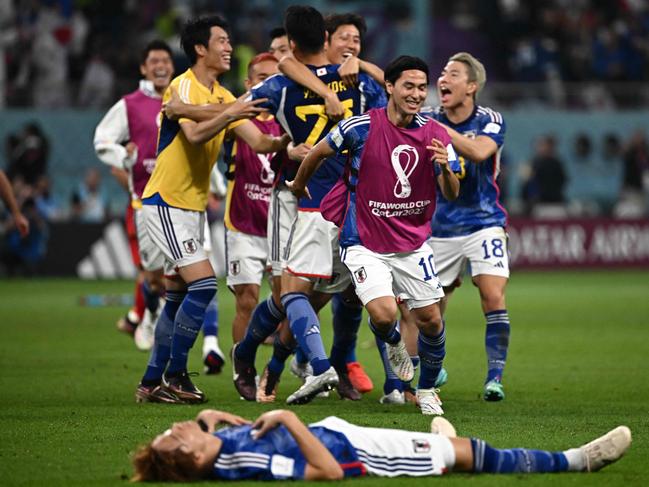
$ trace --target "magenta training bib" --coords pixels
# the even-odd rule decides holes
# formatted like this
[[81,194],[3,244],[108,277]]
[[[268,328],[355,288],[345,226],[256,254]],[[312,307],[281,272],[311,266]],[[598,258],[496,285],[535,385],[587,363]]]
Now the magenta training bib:
[[430,224],[435,205],[436,187],[436,177],[430,151],[425,148],[436,137],[446,146],[450,143],[450,137],[440,125],[432,120],[418,128],[398,128],[390,122],[385,108],[370,110],[370,129],[361,158],[356,195],[357,226],[361,242],[366,248],[379,253],[408,252],[419,248],[430,235]]

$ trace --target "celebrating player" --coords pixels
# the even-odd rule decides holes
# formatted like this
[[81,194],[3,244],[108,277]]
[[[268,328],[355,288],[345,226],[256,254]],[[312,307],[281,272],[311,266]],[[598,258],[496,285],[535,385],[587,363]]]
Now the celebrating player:
[[[333,416],[306,426],[293,411],[277,410],[264,413],[253,423],[239,416],[215,410],[203,410],[195,420],[177,423],[137,451],[133,458],[135,472],[131,481],[194,481],[210,479],[228,480],[333,480],[364,475],[424,477],[454,472],[495,473],[529,473],[594,472],[620,459],[632,444],[631,432],[627,426],[619,426],[606,434],[582,446],[562,451],[547,451],[518,448],[512,449],[496,449],[481,439],[456,436],[455,429],[446,419],[438,417],[431,422],[431,433],[358,426]],[[217,430],[219,424],[227,425]]]
[[486,320],[485,346],[488,364],[483,396],[486,401],[501,401],[505,396],[502,381],[509,343],[510,325],[505,300],[505,289],[509,275],[509,262],[505,229],[507,215],[499,200],[499,189],[496,181],[500,168],[500,159],[506,128],[502,115],[489,108],[476,105],[476,99],[486,80],[486,72],[481,62],[468,53],[458,53],[450,57],[436,83],[441,105],[433,113],[434,119],[446,125],[453,144],[460,156],[460,192],[457,199],[449,202],[442,193],[437,195],[437,208],[432,221],[432,237],[429,242],[433,249],[439,277],[447,297],[442,301],[442,313],[452,292],[460,284],[465,267],[469,262],[473,283],[478,287],[483,312]]
[[450,166],[457,161],[448,135],[441,125],[417,114],[427,95],[428,67],[421,59],[401,55],[385,69],[386,89],[390,97],[387,108],[372,110],[367,114],[340,122],[335,130],[313,148],[302,163],[294,181],[288,184],[297,196],[310,196],[310,191],[305,185],[324,159],[346,150],[351,163],[344,180],[322,203],[322,211],[341,227],[340,240],[342,260],[352,274],[357,293],[370,315],[370,327],[375,334],[388,344],[390,364],[400,380],[411,380],[414,374],[413,365],[400,335],[396,321],[397,307],[395,295],[407,304],[419,329],[418,347],[422,369],[416,396],[423,414],[444,414],[435,384],[445,353],[445,334],[439,304],[443,292],[436,275],[432,252],[425,242],[429,235],[437,183],[447,199],[453,200],[459,192],[459,183]]

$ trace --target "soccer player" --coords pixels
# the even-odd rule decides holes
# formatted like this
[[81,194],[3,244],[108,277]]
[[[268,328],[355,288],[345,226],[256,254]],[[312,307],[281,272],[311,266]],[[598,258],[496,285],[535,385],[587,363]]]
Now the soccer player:
[[311,192],[306,184],[324,159],[347,150],[350,164],[342,184],[335,188],[321,204],[326,217],[340,226],[340,240],[342,260],[352,274],[357,294],[370,315],[369,325],[375,335],[387,343],[390,363],[399,380],[410,381],[414,374],[413,364],[402,340],[396,321],[398,296],[410,309],[419,330],[418,349],[421,365],[417,397],[422,414],[441,415],[443,411],[435,385],[445,354],[445,334],[439,304],[443,294],[442,287],[436,276],[433,254],[426,243],[429,234],[437,183],[447,199],[453,200],[459,192],[459,182],[451,167],[457,161],[448,135],[441,125],[418,114],[427,94],[428,68],[424,61],[410,56],[400,56],[385,69],[386,90],[390,98],[387,106],[339,123],[335,130],[313,148],[302,163],[294,181],[287,183],[297,197],[309,197]]
[[509,275],[509,262],[505,229],[507,215],[499,200],[499,190],[496,180],[500,167],[500,158],[506,130],[506,124],[501,114],[489,108],[477,105],[476,99],[486,80],[486,72],[481,62],[468,53],[461,52],[450,57],[437,81],[437,88],[441,106],[432,112],[433,118],[447,126],[454,148],[459,152],[461,171],[458,177],[461,183],[459,197],[450,202],[441,194],[437,194],[437,208],[432,221],[432,237],[429,241],[434,253],[439,277],[447,296],[442,303],[442,313],[453,290],[460,285],[465,266],[470,263],[472,281],[478,288],[486,322],[485,345],[488,363],[483,395],[486,401],[501,401],[505,396],[502,381],[509,343],[510,325],[505,299],[505,290]]
[[[342,291],[349,286],[349,276],[339,264],[337,228],[323,219],[319,212],[320,200],[338,180],[344,167],[344,157],[333,158],[323,165],[309,184],[313,198],[301,198],[298,203],[298,214],[291,232],[287,265],[282,275],[281,304],[269,299],[256,308],[244,340],[234,349],[235,385],[243,398],[255,398],[254,364],[256,350],[261,341],[275,330],[284,317],[283,307],[289,320],[291,331],[300,347],[308,356],[314,375],[309,377],[302,387],[287,399],[290,404],[308,402],[319,393],[339,384],[341,375],[347,380],[345,356],[333,357],[331,364],[324,351],[317,317],[308,297],[314,289],[330,293]],[[385,106],[384,89],[365,74],[359,89],[345,86],[340,80],[336,66],[329,63],[324,53],[325,31],[324,21],[320,13],[312,7],[292,6],[286,10],[285,25],[295,58],[307,66],[337,93],[347,111],[347,116],[361,113],[365,107]],[[322,99],[308,89],[281,75],[276,75],[252,90],[252,98],[267,97],[270,111],[277,114],[278,120],[296,143],[304,143],[311,146],[323,138],[334,124],[327,116]],[[277,362],[279,370],[270,370],[276,375],[284,364]]]
[[519,448],[511,449],[497,449],[478,438],[458,437],[452,424],[440,417],[433,419],[430,432],[423,432],[358,426],[332,415],[310,425],[305,425],[293,411],[275,410],[264,413],[253,422],[226,412],[205,409],[197,415],[196,420],[176,423],[149,443],[139,448],[132,459],[135,471],[131,481],[140,481],[261,480],[333,480],[366,475],[385,477],[424,477],[456,472],[491,473],[506,474],[576,472],[594,472],[620,459],[630,447],[632,440],[630,428],[620,426],[582,446],[561,451],[548,451]]
[[210,176],[225,135],[225,129],[231,130],[257,151],[274,152],[283,149],[289,141],[288,137],[271,137],[261,133],[251,122],[242,119],[256,116],[261,112],[256,103],[237,99],[216,81],[219,75],[229,70],[232,50],[225,21],[217,16],[193,19],[184,26],[181,36],[181,45],[191,64],[191,68],[173,80],[163,102],[169,99],[174,89],[185,103],[196,105],[230,103],[220,113],[201,123],[184,118],[175,121],[163,115],[159,134],[156,166],[143,192],[142,199],[146,230],[155,244],[165,254],[166,303],[156,326],[154,345],[147,369],[136,391],[137,401],[174,403],[203,402],[206,396],[190,380],[187,370],[188,354],[202,325],[207,306],[216,294],[216,279],[203,246],[205,212]]
[[279,60],[286,56],[290,56],[292,55],[286,31],[283,27],[277,27],[272,29],[269,35],[271,42],[268,51],[269,53]]
[[[105,115],[95,130],[94,143],[96,154],[100,160],[121,173],[126,171],[131,201],[125,217],[134,263],[140,268],[141,277],[135,285],[141,287],[145,305],[144,315],[135,336],[136,345],[143,350],[150,350],[153,340],[153,331],[157,316],[160,299],[164,292],[163,273],[164,256],[155,246],[147,234],[144,225],[141,200],[142,192],[153,170],[156,160],[156,146],[162,97],[170,82],[174,71],[171,50],[164,41],[154,40],[147,45],[141,54],[140,69],[143,78],[138,89],[120,99]],[[117,326],[124,332],[134,320],[129,314]],[[134,233],[135,241],[130,238]]]

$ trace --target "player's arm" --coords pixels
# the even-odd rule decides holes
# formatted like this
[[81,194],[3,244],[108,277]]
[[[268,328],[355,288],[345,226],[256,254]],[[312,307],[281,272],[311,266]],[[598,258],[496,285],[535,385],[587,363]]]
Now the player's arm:
[[296,442],[307,463],[304,474],[304,480],[338,480],[343,478],[344,474],[342,469],[331,453],[324,445],[292,411],[284,410],[274,410],[263,414],[254,422],[253,427],[256,431],[255,437],[260,438],[270,430],[280,425],[284,425]]
[[450,167],[448,157],[448,151],[445,145],[440,140],[433,138],[430,145],[426,148],[432,152],[432,158],[439,166],[441,170],[440,174],[437,177],[437,181],[444,197],[449,201],[455,200],[459,194],[460,184],[457,177]]
[[299,198],[304,197],[311,197],[306,186],[312,175],[320,166],[325,159],[335,154],[335,150],[330,145],[326,138],[324,138],[314,146],[308,153],[300,165],[294,180],[286,182],[287,187],[292,191],[295,196]]
[[473,139],[463,135],[448,126],[444,126],[450,137],[453,146],[459,154],[476,163],[480,163],[494,154],[498,149],[497,143],[491,138],[484,135],[480,135]]
[[291,140],[289,134],[283,134],[282,136],[278,137],[271,136],[263,133],[251,122],[245,122],[232,129],[236,136],[241,138],[245,142],[256,152],[263,153],[277,152],[285,149]]
[[128,172],[124,169],[120,169],[116,167],[111,167],[111,173],[121,187],[127,191],[129,191]]
[[195,145],[203,144],[208,141],[234,121],[242,119],[256,117],[262,110],[257,105],[264,102],[264,99],[260,99],[248,101],[244,99],[247,95],[246,93],[234,102],[230,104],[218,114],[207,120],[201,122],[197,122],[184,118],[180,121],[180,126],[185,136],[189,142]]
[[166,117],[172,120],[176,120],[180,118],[187,118],[197,122],[207,121],[215,117],[221,113],[231,105],[231,103],[196,105],[183,102],[174,86],[170,87],[170,99],[162,105],[162,110]]
[[25,216],[22,213],[16,201],[10,182],[6,176],[4,171],[0,170],[0,197],[5,203],[12,215],[15,224],[21,236],[24,237],[29,233],[29,222]]
[[345,109],[335,93],[310,70],[304,65],[291,56],[284,56],[280,61],[278,65],[279,70],[289,78],[322,97],[325,103],[325,112],[332,121],[337,121],[343,118]]
[[364,71],[381,85],[383,86],[385,81],[383,70],[374,64],[363,60],[355,56],[348,56],[338,69],[339,74],[344,83],[348,86],[354,86],[358,84],[358,75],[360,71]]
[[198,413],[196,420],[201,428],[206,432],[213,433],[219,424],[224,424],[239,425],[250,424],[250,421],[236,415],[221,411],[210,409],[205,409]]
[[106,114],[102,119],[96,128],[93,143],[97,157],[106,164],[117,169],[128,169],[137,161],[137,147],[133,143],[130,150],[122,144],[130,139],[128,123],[126,104],[123,99],[117,102]]

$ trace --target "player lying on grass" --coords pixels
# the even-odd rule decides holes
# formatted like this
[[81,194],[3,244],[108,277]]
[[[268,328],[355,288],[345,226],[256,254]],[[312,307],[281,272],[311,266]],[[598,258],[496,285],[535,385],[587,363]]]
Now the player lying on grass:
[[[188,481],[208,479],[240,480],[245,479],[261,480],[282,479],[332,480],[368,474],[387,477],[439,475],[450,471],[484,473],[528,473],[596,471],[620,458],[631,445],[631,433],[628,427],[620,426],[585,445],[559,452],[524,449],[495,449],[480,439],[456,437],[455,430],[447,420],[437,416],[431,423],[431,433],[357,426],[333,416],[307,426],[290,410],[275,410],[264,413],[253,423],[239,416],[215,410],[203,410],[194,421],[174,423],[172,427],[138,450],[134,457],[134,481]],[[219,423],[228,426],[217,430]]]

